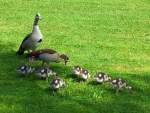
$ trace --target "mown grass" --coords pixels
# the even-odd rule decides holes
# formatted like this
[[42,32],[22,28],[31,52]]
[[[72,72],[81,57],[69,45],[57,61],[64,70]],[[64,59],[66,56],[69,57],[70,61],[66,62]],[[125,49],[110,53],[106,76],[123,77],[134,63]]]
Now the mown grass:
[[[150,4],[149,0],[60,0],[6,0],[0,0],[0,80],[0,113],[80,113],[149,113],[150,109],[150,88],[149,84],[150,78],[149,74],[150,70],[150,49],[149,45],[150,39],[150,31],[149,33],[150,25]],[[66,80],[68,87],[61,90],[53,96],[52,96],[48,90],[48,83],[45,81],[38,80],[32,75],[26,78],[23,78],[18,75],[15,70],[20,63],[28,61],[23,57],[17,57],[15,53],[25,35],[31,31],[35,13],[39,11],[44,19],[40,22],[40,28],[44,38],[43,42],[39,48],[53,48],[70,56],[70,61],[67,67],[62,64],[51,64],[53,69],[59,73],[62,78]],[[91,84],[92,78],[87,82],[77,83],[70,75],[72,67],[78,64],[90,70],[92,77],[98,71],[104,71],[112,75],[112,77],[121,77],[127,80],[134,88],[132,95],[126,91],[116,95],[114,93],[108,85],[95,85]],[[39,62],[35,62],[34,66],[40,66]]]

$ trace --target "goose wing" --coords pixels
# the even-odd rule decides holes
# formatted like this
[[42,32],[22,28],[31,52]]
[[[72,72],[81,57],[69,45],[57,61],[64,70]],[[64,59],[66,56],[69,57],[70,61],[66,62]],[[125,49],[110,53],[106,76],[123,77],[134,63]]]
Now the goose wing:
[[30,33],[27,35],[26,36],[23,40],[20,46],[20,48],[24,48],[23,45],[27,39],[28,40],[30,38],[32,33]]
[[52,49],[42,49],[37,51],[37,52],[41,54],[47,53],[50,54],[54,54],[58,52]]

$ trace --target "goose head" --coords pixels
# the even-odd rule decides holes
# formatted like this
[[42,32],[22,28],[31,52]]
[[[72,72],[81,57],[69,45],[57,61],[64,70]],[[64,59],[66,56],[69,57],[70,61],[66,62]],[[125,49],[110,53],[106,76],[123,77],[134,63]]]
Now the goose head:
[[78,66],[74,66],[73,69],[73,74],[78,75],[80,75],[82,70],[82,68],[81,67],[77,65]]
[[87,80],[90,76],[89,71],[85,69],[82,69],[81,73],[81,77],[83,80]]
[[69,57],[67,55],[63,54],[61,54],[60,57],[61,60],[64,61],[65,65],[67,65],[68,60],[69,62]]
[[103,83],[104,81],[104,77],[105,73],[101,72],[100,72],[96,73],[96,74],[94,78],[94,80],[98,83]]
[[42,19],[40,13],[37,13],[35,16],[36,21],[37,20],[41,20]]
[[39,13],[38,13],[35,15],[34,24],[32,25],[37,26],[39,21],[40,19],[41,21],[41,17]]
[[132,90],[133,92],[133,87],[131,86],[126,86],[126,89],[131,92]]

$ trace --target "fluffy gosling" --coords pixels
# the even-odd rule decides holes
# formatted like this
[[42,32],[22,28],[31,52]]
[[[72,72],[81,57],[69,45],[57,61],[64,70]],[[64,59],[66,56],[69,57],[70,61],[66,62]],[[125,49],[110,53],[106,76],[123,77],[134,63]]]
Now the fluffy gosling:
[[97,83],[101,84],[105,82],[107,82],[111,80],[111,77],[107,74],[103,72],[98,72],[98,74],[97,72],[94,78],[94,79]]
[[50,76],[53,75],[57,74],[56,73],[52,71],[53,70],[48,67],[42,67],[40,68],[35,71],[35,75],[39,78],[41,79],[45,79]]
[[74,66],[73,69],[73,74],[78,78],[83,80],[87,80],[90,76],[89,71],[85,69],[81,68],[83,67],[78,66]]
[[24,75],[26,75],[34,72],[35,69],[29,65],[25,64],[22,65],[17,68],[17,73]]
[[111,82],[112,87],[115,89],[116,89],[116,93],[119,93],[117,92],[124,90],[122,89],[127,89],[128,91],[132,91],[132,87],[126,84],[128,83],[124,80],[120,78],[116,78],[118,79],[113,79]]
[[66,84],[64,80],[57,76],[55,76],[52,80],[49,85],[50,90],[52,90],[54,96],[54,92],[58,91],[58,89],[59,89],[66,86]]

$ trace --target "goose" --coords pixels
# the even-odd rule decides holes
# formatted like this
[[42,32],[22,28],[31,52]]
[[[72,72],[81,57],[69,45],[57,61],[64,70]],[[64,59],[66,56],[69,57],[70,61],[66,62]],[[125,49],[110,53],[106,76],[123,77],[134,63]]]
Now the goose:
[[64,62],[65,66],[69,60],[69,57],[67,55],[58,53],[58,52],[52,49],[42,49],[40,50],[34,51],[29,54],[29,62],[32,62],[34,60],[38,60],[42,61],[42,65],[44,65],[46,63],[48,66],[49,62]]
[[117,79],[113,79],[111,82],[112,87],[115,89],[116,89],[116,93],[117,93],[122,90],[125,89],[126,89],[130,91],[132,90],[132,86],[127,85],[127,82],[121,78],[115,78]]
[[74,66],[72,72],[73,70],[73,75],[77,76],[76,77],[85,81],[86,80],[90,77],[89,71],[86,69],[84,69],[78,65],[76,66]]
[[81,67],[77,65],[78,66],[74,66],[73,69],[73,74],[79,76],[80,76],[82,69]]
[[57,90],[66,86],[66,85],[65,81],[59,77],[57,76],[59,75],[55,75],[51,82],[49,82],[49,85],[50,91],[51,89],[54,96],[54,92],[57,91],[59,91]]
[[41,20],[41,17],[39,13],[37,14],[36,14],[33,26],[33,28],[32,32],[27,35],[23,40],[20,46],[18,51],[17,52],[18,55],[23,55],[25,51],[31,52],[29,51],[34,51],[38,45],[38,44],[42,42],[42,39],[43,37],[39,28],[39,24],[38,26],[39,20]]
[[56,90],[64,86],[65,86],[65,81],[59,77],[57,76],[55,76],[55,77],[50,84],[50,88],[54,90]]
[[101,83],[107,82],[111,80],[111,77],[107,74],[103,72],[97,72],[94,78],[94,80],[98,83],[103,84]]
[[48,77],[52,75],[55,75],[57,73],[53,72],[53,70],[51,68],[47,67],[42,67],[40,68],[39,68],[35,70],[35,74],[38,78],[42,79],[46,79]]
[[17,71],[19,74],[26,75],[34,72],[35,69],[29,65],[25,64],[22,65],[17,68]]
[[86,69],[82,69],[81,73],[80,78],[85,81],[86,80],[90,77],[89,71]]

